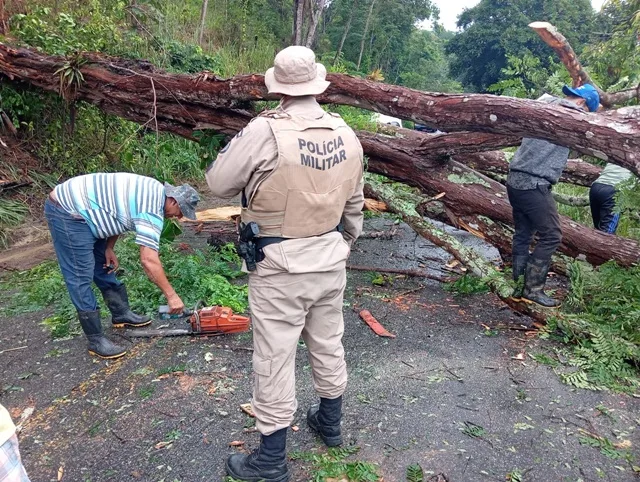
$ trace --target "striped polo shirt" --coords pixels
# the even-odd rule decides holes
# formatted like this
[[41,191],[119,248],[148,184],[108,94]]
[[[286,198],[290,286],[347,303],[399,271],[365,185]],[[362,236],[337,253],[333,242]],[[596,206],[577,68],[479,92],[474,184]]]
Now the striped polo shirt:
[[57,200],[64,210],[73,215],[79,215],[85,220],[96,238],[103,239],[130,231],[136,231],[135,243],[159,251],[159,243],[164,221],[165,190],[163,184],[151,178],[129,173],[97,173],[75,177],[55,187],[54,192]]

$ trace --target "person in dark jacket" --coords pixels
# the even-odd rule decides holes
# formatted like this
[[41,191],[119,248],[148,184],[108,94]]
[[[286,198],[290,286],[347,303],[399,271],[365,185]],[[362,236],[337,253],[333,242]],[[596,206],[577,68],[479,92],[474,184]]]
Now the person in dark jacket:
[[[522,292],[513,296],[546,307],[554,307],[559,305],[558,301],[546,295],[543,290],[553,254],[561,243],[562,233],[557,208],[551,192],[553,185],[557,183],[567,163],[570,150],[545,140],[525,138],[522,142],[510,164],[507,180],[507,192],[513,211],[515,230],[512,253],[513,257],[513,277],[516,281],[524,275],[524,288]],[[577,88],[564,87],[563,92],[567,98],[562,99],[545,94],[538,100],[563,106],[572,109],[594,112],[599,108],[599,94],[593,86],[587,84]],[[530,253],[530,246],[537,232],[538,240],[534,251]]]

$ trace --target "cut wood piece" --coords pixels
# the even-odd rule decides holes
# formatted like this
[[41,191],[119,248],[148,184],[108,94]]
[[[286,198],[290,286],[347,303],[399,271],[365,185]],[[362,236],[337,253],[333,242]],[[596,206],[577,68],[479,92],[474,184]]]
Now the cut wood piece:
[[385,203],[374,199],[369,198],[365,198],[364,203],[364,210],[366,210],[374,212],[382,212],[387,211],[387,207]]
[[367,310],[361,310],[359,314],[365,323],[379,336],[384,337],[395,338],[396,336],[384,328],[371,313]]
[[567,69],[573,81],[573,87],[578,87],[584,84],[591,84],[595,86],[600,94],[604,92],[596,86],[588,74],[583,68],[577,56],[568,41],[552,24],[547,22],[537,21],[529,24],[529,27],[533,29],[549,47],[553,49]]
[[251,403],[246,403],[240,405],[241,410],[246,414],[251,417],[254,417],[255,419],[255,414],[253,411]]
[[235,217],[240,215],[241,211],[240,206],[227,206],[223,207],[214,208],[196,212],[196,220],[191,220],[184,218],[180,220],[183,222],[190,222],[194,223],[209,222],[232,221]]

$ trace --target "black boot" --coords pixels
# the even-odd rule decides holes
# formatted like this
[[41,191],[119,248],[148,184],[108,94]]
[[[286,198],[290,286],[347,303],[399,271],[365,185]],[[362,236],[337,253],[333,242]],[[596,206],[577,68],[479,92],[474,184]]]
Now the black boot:
[[524,291],[522,297],[524,301],[532,302],[544,307],[556,307],[560,305],[558,301],[546,295],[543,290],[546,282],[546,278],[551,264],[551,259],[541,259],[530,257],[526,270]]
[[113,359],[118,358],[126,354],[125,349],[113,343],[103,335],[99,309],[94,311],[78,311],[79,320],[83,330],[88,340],[88,349],[89,353],[106,359]]
[[512,257],[512,271],[513,279],[516,283],[516,287],[512,296],[513,300],[520,300],[522,296],[524,287],[524,281],[520,278],[524,278],[529,258],[529,254],[525,255],[516,255]]
[[340,446],[343,443],[340,424],[342,416],[342,396],[334,399],[321,398],[320,404],[313,406],[308,410],[307,417],[307,421],[310,428],[319,434],[321,438],[328,447]]
[[251,482],[285,482],[291,479],[286,460],[286,445],[287,427],[267,436],[261,434],[261,442],[259,448],[255,450],[249,455],[243,454],[234,454],[229,457],[226,462],[227,474],[236,480]]
[[139,327],[149,325],[151,321],[150,317],[138,315],[130,310],[128,295],[124,283],[114,288],[108,288],[101,291],[106,304],[112,315],[112,325],[117,328],[122,328],[126,326],[135,327]]

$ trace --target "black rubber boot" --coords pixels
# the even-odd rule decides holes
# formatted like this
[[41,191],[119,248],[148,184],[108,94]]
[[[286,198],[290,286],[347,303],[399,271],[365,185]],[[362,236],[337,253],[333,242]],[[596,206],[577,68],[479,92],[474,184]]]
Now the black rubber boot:
[[527,265],[525,277],[525,285],[522,299],[527,302],[532,302],[541,306],[550,308],[559,306],[561,304],[556,300],[546,295],[543,290],[546,282],[546,278],[551,264],[551,259],[541,259],[530,257]]
[[149,325],[151,321],[150,317],[139,315],[131,311],[127,292],[124,283],[115,288],[110,288],[101,290],[103,297],[108,308],[112,315],[112,323],[115,328],[122,328],[126,326],[133,327],[139,327]]
[[110,341],[108,338],[103,335],[99,309],[94,311],[78,312],[79,320],[83,330],[88,340],[88,349],[89,353],[106,359],[116,359],[126,354],[126,350]]
[[340,446],[343,442],[341,433],[342,403],[342,396],[334,399],[321,398],[320,404],[312,406],[308,411],[307,416],[307,422],[310,428],[317,433],[328,447]]
[[528,262],[529,260],[529,255],[516,255],[512,257],[512,273],[513,279],[516,283],[516,287],[512,296],[513,300],[520,300],[522,296],[524,288],[524,279]]
[[253,482],[286,482],[290,480],[290,475],[286,460],[286,445],[287,427],[267,436],[262,435],[260,446],[249,455],[243,454],[233,454],[227,460],[226,464],[227,474],[235,480]]

